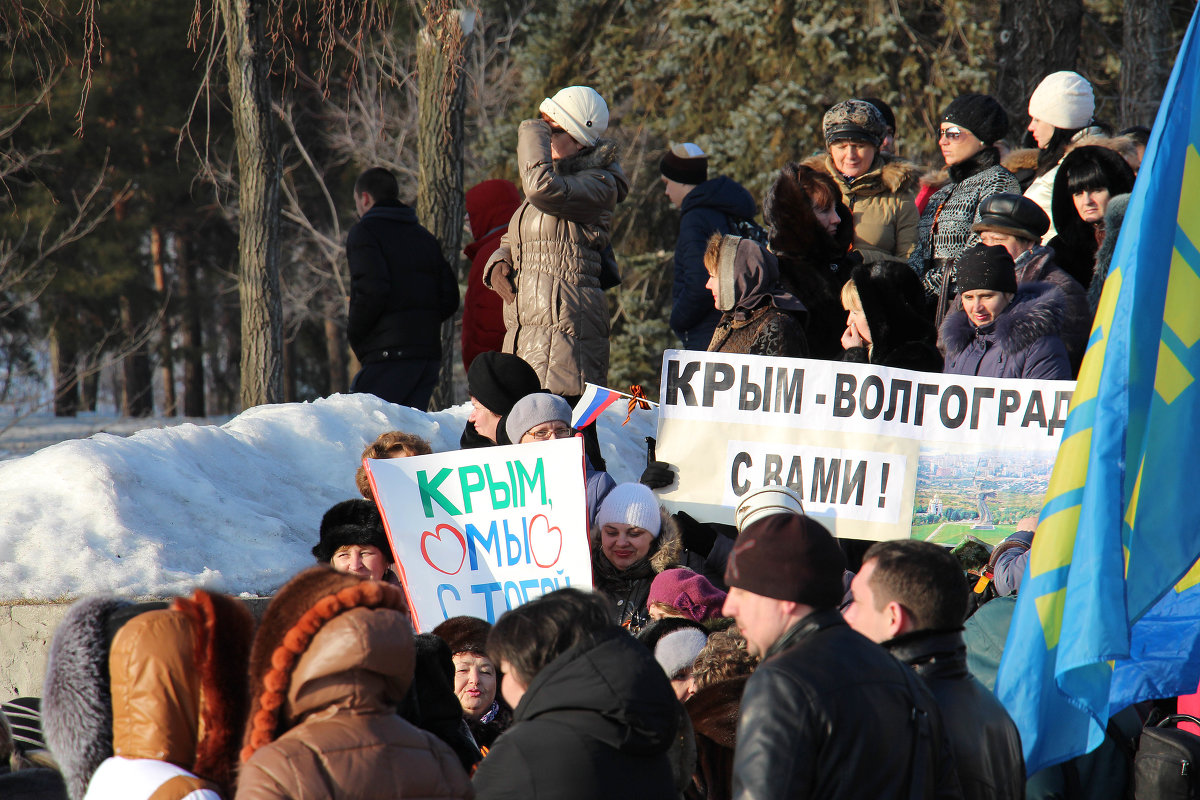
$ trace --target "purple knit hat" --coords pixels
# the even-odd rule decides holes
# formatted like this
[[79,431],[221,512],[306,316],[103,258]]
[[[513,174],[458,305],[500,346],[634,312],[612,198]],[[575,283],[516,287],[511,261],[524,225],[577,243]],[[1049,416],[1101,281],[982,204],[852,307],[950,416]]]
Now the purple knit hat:
[[699,622],[720,616],[721,611],[727,594],[717,588],[702,575],[683,568],[674,568],[663,571],[654,577],[650,588],[647,604],[658,602],[671,606],[682,612],[687,617]]

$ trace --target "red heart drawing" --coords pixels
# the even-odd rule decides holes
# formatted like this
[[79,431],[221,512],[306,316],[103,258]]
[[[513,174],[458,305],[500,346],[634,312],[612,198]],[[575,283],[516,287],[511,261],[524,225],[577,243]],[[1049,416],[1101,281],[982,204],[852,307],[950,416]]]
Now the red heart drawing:
[[[548,568],[554,566],[561,556],[563,539],[561,530],[558,526],[551,527],[548,518],[543,514],[539,514],[531,519],[528,526],[528,533],[529,549],[535,563],[542,568]],[[557,535],[557,547],[554,558],[547,563],[543,563],[538,556],[538,548],[544,545],[548,550],[548,542],[553,535]],[[540,519],[545,529],[538,532],[536,527]],[[535,544],[539,538],[546,540],[539,544]]]
[[[421,538],[420,547],[423,558],[434,569],[446,575],[456,575],[461,569],[465,560],[466,550],[466,540],[462,533],[451,525],[443,523],[436,526],[436,532],[424,531]],[[459,561],[453,570],[445,570],[435,562],[427,549],[427,539],[431,537],[439,543],[434,547],[440,563],[453,563],[453,542],[442,538],[443,531],[450,531],[458,541],[458,553]]]

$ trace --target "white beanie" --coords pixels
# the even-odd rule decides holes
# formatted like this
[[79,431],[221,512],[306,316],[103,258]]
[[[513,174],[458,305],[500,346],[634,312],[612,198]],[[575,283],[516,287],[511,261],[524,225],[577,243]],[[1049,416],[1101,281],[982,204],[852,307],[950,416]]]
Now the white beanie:
[[707,642],[707,634],[698,628],[685,627],[664,635],[655,645],[654,654],[655,659],[662,668],[669,679],[673,679],[684,669],[691,666]]
[[739,503],[735,510],[735,523],[738,534],[754,522],[770,515],[783,513],[804,514],[802,502],[798,494],[789,488],[782,486],[769,486],[757,490],[746,495]]
[[604,498],[597,513],[596,524],[599,528],[610,523],[620,523],[641,528],[649,532],[656,539],[661,531],[661,520],[658,501],[652,490],[643,484],[631,482],[617,485]]
[[605,100],[594,89],[584,86],[570,86],[561,90],[552,97],[544,99],[539,108],[576,141],[586,146],[594,145],[599,137],[607,128],[609,120],[609,112]]
[[1095,111],[1095,99],[1092,85],[1083,77],[1073,71],[1060,71],[1046,76],[1034,91],[1029,100],[1028,111],[1031,117],[1051,124],[1058,129],[1073,130],[1088,126],[1092,122]]

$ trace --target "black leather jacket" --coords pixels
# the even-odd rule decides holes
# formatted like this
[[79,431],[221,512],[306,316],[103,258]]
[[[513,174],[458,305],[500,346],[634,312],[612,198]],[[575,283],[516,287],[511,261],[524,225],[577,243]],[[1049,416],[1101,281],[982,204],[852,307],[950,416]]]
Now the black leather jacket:
[[904,635],[883,644],[893,656],[912,667],[932,691],[945,723],[965,800],[1023,800],[1025,793],[1025,768],[1018,730],[1004,708],[990,691],[969,673],[966,660],[966,647],[960,630],[947,631],[920,631]]
[[736,800],[790,800],[798,798],[889,800],[962,798],[961,790],[948,750],[942,720],[932,696],[915,674],[877,645],[848,627],[837,610],[816,611],[799,622],[775,644],[749,680],[742,700],[735,758],[733,795]]

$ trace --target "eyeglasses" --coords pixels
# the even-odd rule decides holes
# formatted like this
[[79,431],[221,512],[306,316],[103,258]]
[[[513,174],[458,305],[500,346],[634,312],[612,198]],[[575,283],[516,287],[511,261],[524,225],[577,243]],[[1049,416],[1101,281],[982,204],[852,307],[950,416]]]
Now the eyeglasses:
[[968,133],[955,126],[950,126],[939,131],[936,138],[939,142],[943,138],[953,142],[958,140]]
[[551,439],[569,438],[574,435],[575,431],[569,427],[559,423],[558,425],[544,426],[540,426],[529,430],[526,435],[538,441],[545,441]]

